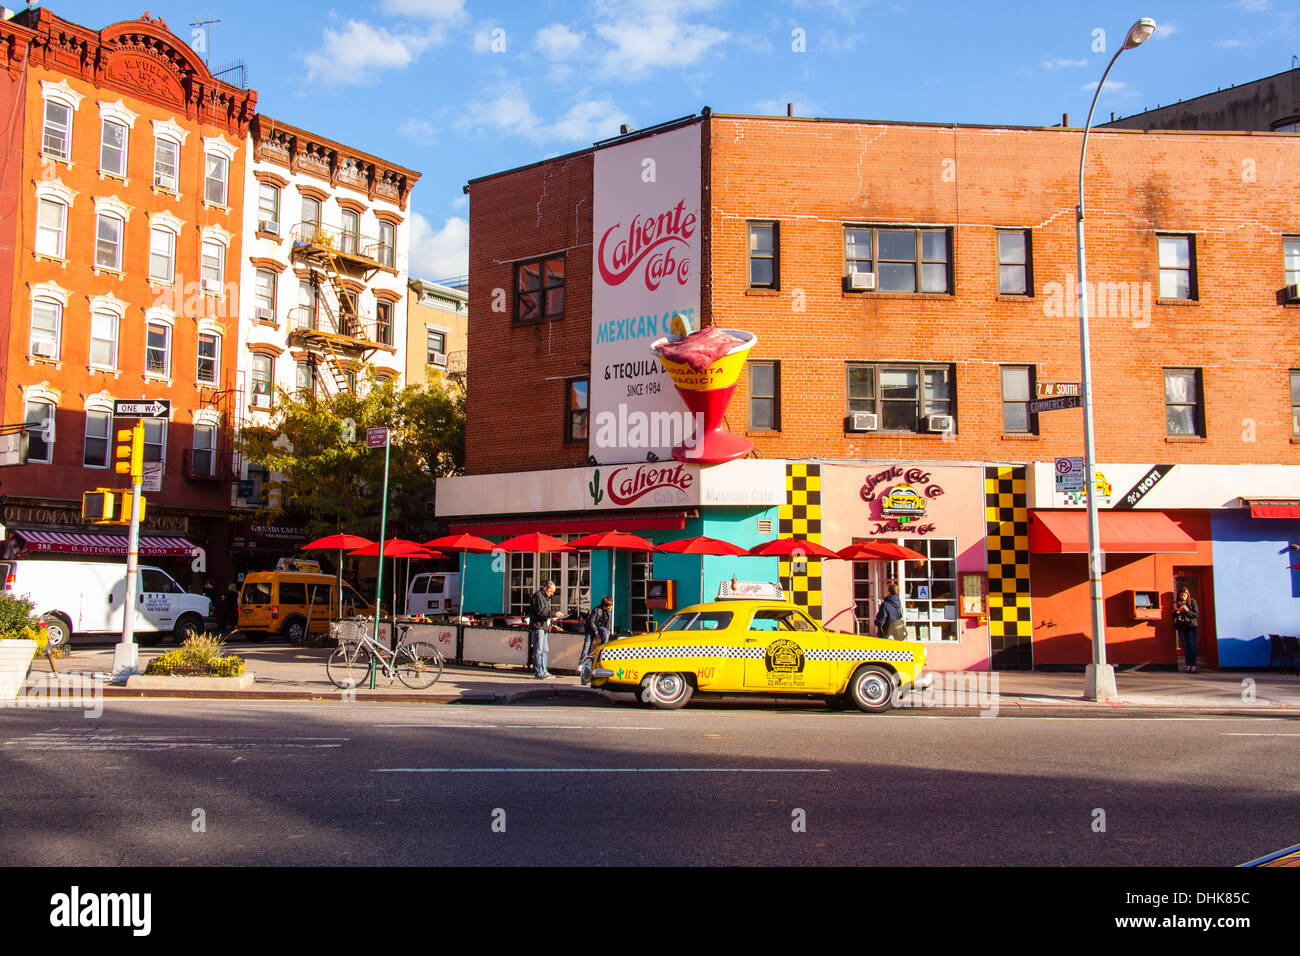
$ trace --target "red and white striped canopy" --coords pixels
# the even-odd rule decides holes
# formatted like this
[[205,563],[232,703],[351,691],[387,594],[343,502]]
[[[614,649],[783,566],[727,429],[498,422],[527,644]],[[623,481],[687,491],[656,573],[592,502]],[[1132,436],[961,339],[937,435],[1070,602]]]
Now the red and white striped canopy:
[[[126,556],[128,539],[126,535],[108,535],[55,531],[44,531],[13,529],[14,533],[23,539],[26,544],[23,554],[28,555],[45,553],[78,554],[97,556]],[[138,554],[143,557],[191,556],[198,548],[194,543],[181,536],[140,536]]]

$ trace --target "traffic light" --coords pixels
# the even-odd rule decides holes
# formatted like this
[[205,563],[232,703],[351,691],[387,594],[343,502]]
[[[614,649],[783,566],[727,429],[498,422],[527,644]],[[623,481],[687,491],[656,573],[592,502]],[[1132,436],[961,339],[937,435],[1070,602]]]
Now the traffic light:
[[[129,525],[131,521],[132,500],[133,496],[130,490],[99,488],[94,491],[83,493],[82,510],[82,519],[97,524]],[[139,520],[144,521],[147,500],[141,495]]]
[[115,471],[120,474],[130,474],[132,484],[142,484],[144,433],[143,422],[138,422],[131,429],[118,429],[117,434],[117,443],[115,451]]

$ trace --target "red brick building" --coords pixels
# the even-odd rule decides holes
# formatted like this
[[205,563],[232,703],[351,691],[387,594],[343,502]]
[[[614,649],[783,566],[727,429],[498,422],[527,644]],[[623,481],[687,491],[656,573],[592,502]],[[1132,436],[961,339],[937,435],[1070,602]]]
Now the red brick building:
[[[0,181],[0,380],[4,424],[27,427],[26,464],[0,470],[9,551],[30,554],[53,548],[51,532],[88,531],[80,519],[80,495],[97,486],[122,486],[112,467],[112,437],[117,426],[112,414],[114,399],[168,399],[171,418],[146,420],[146,459],[158,488],[148,492],[144,536],[185,540],[206,550],[210,573],[224,577],[227,546],[224,516],[230,505],[229,429],[238,322],[245,139],[257,94],[214,79],[198,56],[157,17],[118,23],[97,31],[61,19],[46,9],[30,9],[0,23],[0,89],[6,157]],[[142,545],[142,555],[170,555],[183,582],[191,580],[188,547],[176,541]]]
[[[751,439],[756,457],[785,463],[784,497],[754,492],[748,508],[716,507],[688,493],[682,523],[659,538],[725,529],[746,545],[774,534],[807,535],[839,547],[857,538],[885,537],[931,548],[928,562],[879,569],[831,561],[778,569],[809,608],[834,625],[863,624],[887,580],[900,576],[917,612],[912,637],[936,643],[930,657],[940,668],[1077,664],[1087,659],[1086,570],[1073,533],[1083,498],[1054,477],[1055,459],[1083,454],[1078,410],[1031,411],[1038,386],[1080,381],[1074,225],[1081,129],[955,126],[717,115],[706,113],[471,183],[469,423],[466,478],[439,492],[440,512],[470,525],[543,511],[553,530],[609,503],[586,501],[547,472],[562,468],[571,485],[592,483],[596,466],[653,469],[664,443],[599,446],[597,422],[614,407],[597,396],[611,376],[663,391],[661,370],[640,365],[664,318],[637,306],[593,317],[593,299],[605,290],[607,241],[677,246],[698,272],[698,321],[757,336],[727,413],[729,428]],[[1300,630],[1300,584],[1278,555],[1300,542],[1300,300],[1300,139],[1291,134],[1104,132],[1090,137],[1086,187],[1093,384],[1112,662],[1173,664],[1172,590],[1184,582],[1202,594],[1202,644],[1222,666],[1267,664],[1268,633]],[[657,197],[630,212],[643,183],[690,178],[680,154],[685,136],[698,137],[698,236],[674,235]],[[890,517],[888,495],[902,483],[935,508],[944,491],[967,504],[941,510],[952,528]],[[638,151],[640,180],[603,159]],[[648,577],[679,573],[665,557],[641,564]],[[610,363],[605,343],[632,328],[622,356]],[[630,506],[621,519],[646,519],[653,511]]]

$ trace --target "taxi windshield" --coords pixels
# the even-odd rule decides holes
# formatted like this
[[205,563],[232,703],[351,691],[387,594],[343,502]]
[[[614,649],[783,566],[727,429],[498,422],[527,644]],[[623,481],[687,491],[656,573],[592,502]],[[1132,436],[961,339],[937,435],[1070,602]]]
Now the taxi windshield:
[[688,631],[721,630],[727,628],[730,624],[733,616],[731,612],[684,612],[675,615],[666,622],[660,630],[665,631]]

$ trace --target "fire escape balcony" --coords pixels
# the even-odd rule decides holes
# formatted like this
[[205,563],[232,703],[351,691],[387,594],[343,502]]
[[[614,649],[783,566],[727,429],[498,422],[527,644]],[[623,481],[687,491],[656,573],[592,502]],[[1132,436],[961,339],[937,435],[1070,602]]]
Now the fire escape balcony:
[[291,245],[291,255],[312,262],[331,257],[341,266],[365,273],[367,280],[377,269],[394,269],[395,251],[393,247],[376,239],[345,231],[340,228],[313,222],[305,222],[292,227],[290,231]]
[[369,352],[379,350],[395,354],[397,350],[392,343],[392,326],[387,324],[381,325],[375,320],[365,320],[349,311],[342,311],[336,314],[323,307],[299,306],[288,311],[289,343],[310,347],[315,344],[322,347],[331,346],[335,349]]

